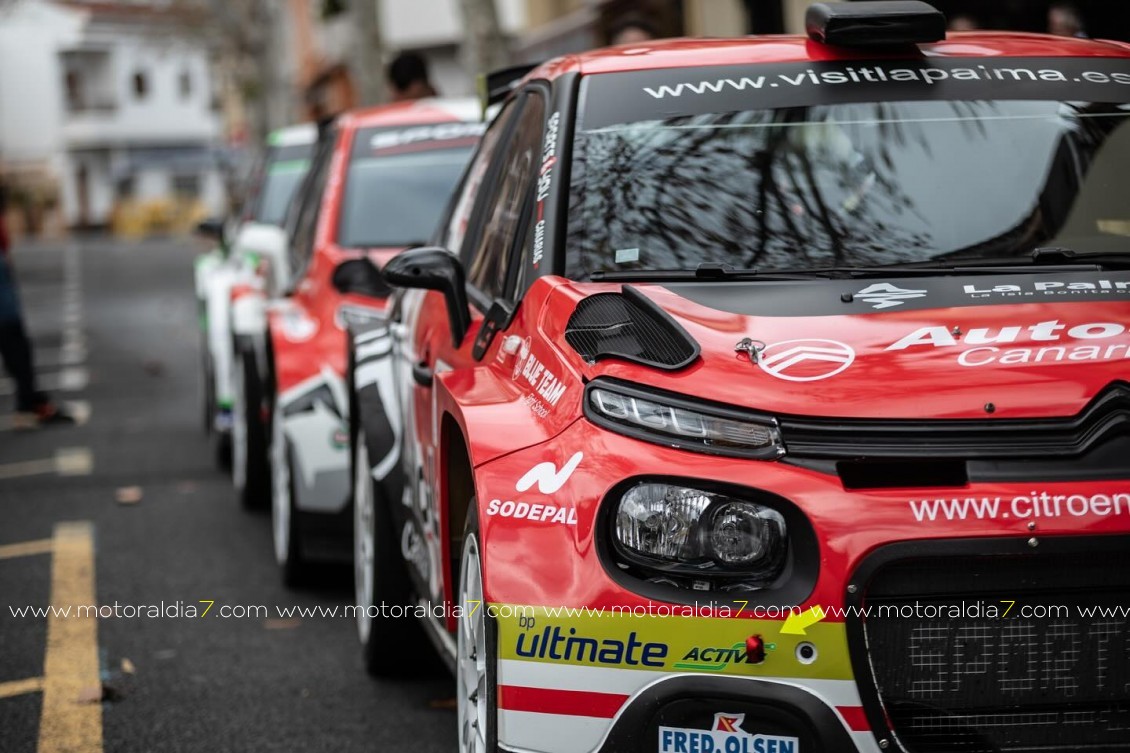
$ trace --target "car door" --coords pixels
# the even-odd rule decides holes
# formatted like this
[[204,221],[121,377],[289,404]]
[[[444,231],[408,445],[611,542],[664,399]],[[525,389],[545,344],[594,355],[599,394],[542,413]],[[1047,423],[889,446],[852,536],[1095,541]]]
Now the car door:
[[447,524],[438,504],[439,473],[436,466],[441,422],[435,407],[434,377],[447,371],[475,367],[475,338],[493,303],[513,297],[517,282],[517,266],[514,262],[518,239],[524,236],[535,187],[547,105],[543,91],[533,88],[515,97],[504,107],[484,137],[441,232],[440,245],[460,256],[467,270],[467,292],[472,305],[471,329],[457,347],[453,342],[443,295],[433,291],[407,291],[401,301],[404,329],[399,332],[402,399],[407,411],[404,456],[408,485],[406,500],[414,503],[402,541],[404,553],[435,604],[448,596],[442,575],[444,530]]

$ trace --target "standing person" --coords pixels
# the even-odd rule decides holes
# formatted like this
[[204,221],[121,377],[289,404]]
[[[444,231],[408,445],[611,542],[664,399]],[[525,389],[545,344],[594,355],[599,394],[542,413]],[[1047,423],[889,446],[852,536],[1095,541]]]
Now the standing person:
[[419,54],[412,52],[402,52],[389,65],[387,74],[392,96],[392,101],[399,102],[437,96],[437,92],[430,82],[426,61]]
[[948,26],[948,31],[975,31],[981,29],[980,23],[974,16],[967,14],[959,14],[950,18]]
[[608,46],[613,46],[629,44],[642,44],[657,39],[660,35],[657,27],[645,18],[633,15],[629,15],[619,19],[608,29]]
[[5,369],[14,381],[16,389],[16,428],[31,428],[39,424],[64,422],[71,423],[73,419],[52,402],[48,396],[37,389],[30,341],[24,328],[16,284],[10,264],[9,253],[10,242],[6,226],[7,194],[5,187],[0,183],[0,353]]
[[1069,3],[1055,3],[1048,10],[1048,30],[1050,34],[1061,36],[1086,38],[1082,17],[1077,7]]

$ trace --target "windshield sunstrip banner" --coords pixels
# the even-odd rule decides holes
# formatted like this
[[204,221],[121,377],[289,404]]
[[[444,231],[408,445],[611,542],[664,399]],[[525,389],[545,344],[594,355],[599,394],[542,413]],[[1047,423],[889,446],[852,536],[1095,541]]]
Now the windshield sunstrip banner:
[[709,113],[847,103],[910,100],[1028,100],[1094,102],[1130,102],[1130,58],[925,58],[916,60],[808,62],[802,63],[696,67],[591,75],[584,78],[584,129],[592,130],[632,121],[657,120]]
[[750,282],[668,283],[664,285],[683,297],[715,309],[751,316],[826,316],[1027,303],[1076,303],[1130,301],[1130,272],[1039,273],[1038,268],[1020,263],[1012,275],[960,275],[871,280],[757,281],[757,295],[750,295]]

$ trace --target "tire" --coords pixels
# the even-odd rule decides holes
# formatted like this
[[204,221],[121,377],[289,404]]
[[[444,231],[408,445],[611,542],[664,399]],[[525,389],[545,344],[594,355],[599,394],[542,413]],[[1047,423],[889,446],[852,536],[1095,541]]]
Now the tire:
[[254,353],[237,352],[236,363],[237,372],[235,396],[233,402],[233,422],[231,435],[233,484],[245,509],[263,509],[269,504],[271,492],[271,479],[268,459],[267,430],[262,417],[262,382],[258,375]]
[[302,584],[309,569],[303,555],[294,506],[294,490],[290,447],[284,433],[282,417],[277,415],[277,408],[272,420],[271,465],[272,472],[271,509],[272,537],[276,561],[280,568],[283,584],[290,589]]
[[412,604],[412,590],[406,564],[402,556],[395,523],[386,501],[379,496],[371,477],[368,450],[363,436],[356,436],[353,465],[354,555],[354,592],[357,609],[357,626],[365,669],[372,677],[400,677],[419,673],[422,657],[432,652],[421,625],[414,619],[407,617],[382,619],[369,614],[367,609],[378,604],[406,606]]
[[207,341],[207,334],[205,329],[202,333],[201,342],[201,354],[200,358],[202,387],[201,392],[201,409],[202,423],[205,436],[210,437],[214,429],[215,413],[215,402],[214,373],[211,356]]
[[[477,499],[471,499],[465,528],[459,569],[458,604],[463,606],[457,628],[456,681],[456,699],[460,753],[497,753],[497,628],[487,612],[482,590],[482,568],[477,517]],[[478,603],[479,609],[470,609],[465,605]]]
[[232,466],[232,440],[230,432],[213,432],[213,444],[214,460],[218,469],[226,473],[230,473]]

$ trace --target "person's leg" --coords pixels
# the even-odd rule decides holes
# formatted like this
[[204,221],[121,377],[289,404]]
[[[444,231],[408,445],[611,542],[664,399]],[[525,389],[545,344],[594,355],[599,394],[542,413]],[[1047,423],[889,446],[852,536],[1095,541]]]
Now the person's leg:
[[31,425],[71,421],[70,417],[50,400],[49,396],[37,390],[31,343],[24,328],[17,291],[6,259],[0,256],[0,359],[16,385],[16,410],[18,414],[34,414]]
[[21,321],[17,319],[0,322],[0,353],[5,369],[14,381],[16,389],[16,411],[21,412],[31,412],[46,401],[46,396],[38,392],[36,388],[31,346]]

